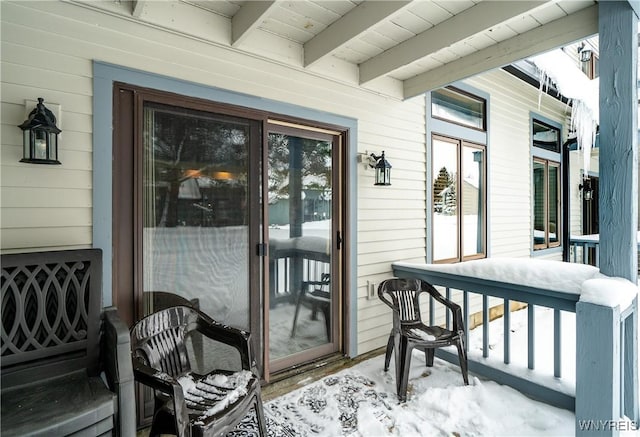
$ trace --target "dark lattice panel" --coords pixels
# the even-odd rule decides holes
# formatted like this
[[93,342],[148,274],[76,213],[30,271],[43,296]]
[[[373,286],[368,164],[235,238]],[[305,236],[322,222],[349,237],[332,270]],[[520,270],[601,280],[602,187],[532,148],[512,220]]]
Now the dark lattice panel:
[[6,365],[77,351],[86,348],[90,336],[98,334],[101,296],[100,284],[101,270],[100,250],[79,250],[77,251],[57,251],[26,254],[6,255],[1,256],[2,271],[0,282],[2,299],[1,304],[1,353],[3,370]]

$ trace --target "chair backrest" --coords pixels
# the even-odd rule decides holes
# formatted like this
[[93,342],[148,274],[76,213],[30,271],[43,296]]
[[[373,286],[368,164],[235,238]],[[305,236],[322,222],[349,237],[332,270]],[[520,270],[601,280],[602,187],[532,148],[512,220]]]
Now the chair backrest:
[[419,296],[423,289],[421,280],[415,279],[407,279],[396,278],[383,281],[379,286],[378,291],[379,298],[386,304],[394,310],[394,312],[398,317],[400,322],[405,323],[416,322],[421,320],[419,304]]
[[191,365],[188,357],[186,339],[189,332],[195,329],[199,314],[196,310],[185,306],[178,306],[161,310],[147,316],[135,324],[131,329],[131,343],[132,353],[135,358],[142,359],[144,363],[153,368],[164,372],[174,377],[178,377],[191,369]]

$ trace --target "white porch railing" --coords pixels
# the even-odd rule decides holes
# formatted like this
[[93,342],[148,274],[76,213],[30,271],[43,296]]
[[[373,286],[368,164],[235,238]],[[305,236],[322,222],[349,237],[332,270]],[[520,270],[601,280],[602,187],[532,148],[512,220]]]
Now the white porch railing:
[[[576,432],[583,432],[577,420],[618,421],[627,412],[637,411],[637,361],[634,369],[625,366],[637,344],[637,287],[627,281],[624,288],[621,280],[603,277],[594,266],[527,259],[491,259],[448,265],[393,263],[393,274],[398,277],[422,279],[434,285],[444,287],[448,298],[454,290],[462,292],[462,305],[466,330],[469,326],[471,302],[482,299],[483,357],[469,356],[469,370],[503,384],[508,385],[534,398],[559,407],[576,411]],[[502,299],[505,308],[510,308],[510,300],[528,303],[527,369],[523,371],[512,364],[511,349],[511,318],[508,310],[503,317],[504,351],[499,363],[489,359],[489,297]],[[535,371],[535,306],[552,308],[554,313],[553,342],[553,377],[545,377]],[[562,344],[561,310],[576,313],[576,355],[575,390],[568,384],[562,384],[563,351],[568,348]],[[584,282],[603,281],[604,295],[622,296],[619,302],[612,298],[601,302],[581,296]],[[441,348],[436,353],[438,357],[457,364],[457,355]],[[433,306],[429,305],[429,318],[431,323],[436,322]],[[632,413],[627,416],[637,421],[629,426],[637,425],[638,418]]]

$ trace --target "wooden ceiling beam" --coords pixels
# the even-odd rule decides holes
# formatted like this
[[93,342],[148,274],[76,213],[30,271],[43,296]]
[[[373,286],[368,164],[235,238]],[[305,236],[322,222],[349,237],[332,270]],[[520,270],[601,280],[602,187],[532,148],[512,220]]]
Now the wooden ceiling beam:
[[493,27],[508,20],[522,15],[546,4],[548,0],[543,1],[483,1],[466,10],[378,55],[360,64],[360,83],[363,84],[432,54]]
[[259,26],[268,13],[275,5],[278,1],[268,1],[248,1],[242,5],[236,14],[232,17],[231,22],[232,37],[231,42],[232,46],[237,46],[254,30]]
[[360,35],[383,20],[388,18],[402,9],[411,3],[411,1],[364,1],[304,44],[304,62],[305,66],[309,66],[326,56],[330,55],[334,51],[346,43]]
[[403,85],[404,91],[404,98],[409,98],[447,85],[460,80],[510,64],[519,60],[527,58],[591,36],[598,33],[598,6],[594,5],[526,32],[433,69],[405,80]]

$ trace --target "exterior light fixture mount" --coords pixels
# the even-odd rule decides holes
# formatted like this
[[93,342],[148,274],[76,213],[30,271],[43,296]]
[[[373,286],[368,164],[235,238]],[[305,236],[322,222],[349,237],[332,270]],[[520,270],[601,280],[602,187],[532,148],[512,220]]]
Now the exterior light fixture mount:
[[31,111],[27,119],[18,127],[22,129],[23,133],[23,157],[20,162],[39,164],[51,164],[58,165],[62,163],[58,159],[58,135],[62,132],[56,125],[56,119],[53,113],[45,107],[43,98],[38,98],[38,103],[35,108]]
[[592,50],[585,48],[585,46],[584,41],[577,49],[580,59],[581,62],[585,63],[590,61],[592,57]]
[[593,193],[594,191],[591,185],[591,180],[588,176],[583,178],[583,183],[578,186],[579,190],[583,191],[582,192],[583,199],[586,201],[591,201],[593,198]]
[[369,163],[370,167],[375,168],[375,181],[374,185],[386,186],[391,185],[390,180],[390,173],[391,165],[385,158],[385,152],[382,150],[382,154],[378,156],[372,153],[369,155],[375,164]]

